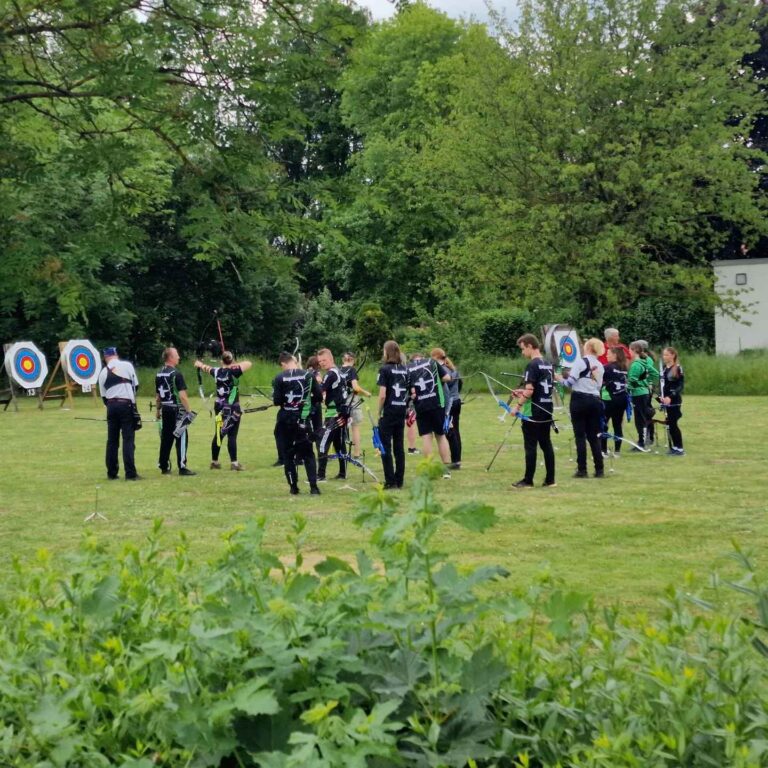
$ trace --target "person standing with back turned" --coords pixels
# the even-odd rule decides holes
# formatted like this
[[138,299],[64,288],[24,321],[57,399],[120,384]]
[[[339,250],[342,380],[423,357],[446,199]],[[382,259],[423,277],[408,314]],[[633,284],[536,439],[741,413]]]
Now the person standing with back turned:
[[161,420],[161,439],[158,466],[163,474],[171,474],[170,452],[175,441],[179,476],[193,476],[197,474],[187,467],[188,430],[184,429],[178,438],[174,433],[177,429],[177,424],[185,418],[190,421],[191,409],[187,393],[187,387],[182,374],[177,368],[180,358],[177,348],[167,347],[163,354],[164,366],[156,375],[155,379],[157,418]]
[[134,460],[135,448],[135,426],[133,414],[135,403],[135,394],[138,388],[138,381],[133,364],[119,359],[116,347],[108,347],[102,351],[105,363],[98,377],[99,390],[107,409],[107,419],[108,431],[106,453],[106,461],[107,475],[110,480],[118,478],[119,469],[118,454],[121,433],[124,446],[122,450],[125,479],[134,481],[140,479],[137,473]]

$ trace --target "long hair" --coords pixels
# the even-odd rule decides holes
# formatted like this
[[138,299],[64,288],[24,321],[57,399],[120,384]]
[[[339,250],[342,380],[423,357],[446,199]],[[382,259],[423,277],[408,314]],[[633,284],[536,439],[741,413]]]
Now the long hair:
[[389,364],[401,364],[402,360],[402,354],[398,343],[394,340],[389,340],[384,343],[382,362]]
[[612,353],[615,357],[617,366],[620,370],[627,371],[628,369],[628,362],[626,354],[623,348],[619,346],[609,347],[608,352]]
[[448,357],[445,352],[442,348],[433,348],[430,354],[431,358],[436,360],[440,362],[453,371],[457,370],[454,364]]
[[629,346],[630,350],[638,354],[639,358],[644,360],[648,357],[645,349],[642,343],[638,341],[633,341]]
[[672,366],[670,366],[670,378],[679,378],[680,372],[679,356],[677,350],[673,347],[669,346],[664,348],[663,352],[667,352],[674,357],[674,362]]

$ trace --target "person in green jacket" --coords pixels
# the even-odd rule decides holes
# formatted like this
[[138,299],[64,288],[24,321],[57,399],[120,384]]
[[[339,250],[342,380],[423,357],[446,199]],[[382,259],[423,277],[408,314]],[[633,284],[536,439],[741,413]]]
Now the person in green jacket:
[[630,350],[632,354],[632,362],[629,368],[627,380],[628,392],[632,399],[635,424],[638,435],[638,447],[633,448],[634,453],[644,451],[647,437],[648,421],[648,411],[650,407],[650,389],[648,379],[649,375],[646,362],[647,356],[642,343],[634,340],[630,345]]
[[647,443],[650,445],[655,443],[655,429],[653,418],[655,411],[653,407],[653,400],[654,396],[659,390],[660,372],[657,366],[656,361],[649,347],[649,343],[644,340],[637,340],[642,346],[646,356],[644,361],[648,375],[647,380],[649,391],[649,399],[648,410],[646,415],[647,429]]

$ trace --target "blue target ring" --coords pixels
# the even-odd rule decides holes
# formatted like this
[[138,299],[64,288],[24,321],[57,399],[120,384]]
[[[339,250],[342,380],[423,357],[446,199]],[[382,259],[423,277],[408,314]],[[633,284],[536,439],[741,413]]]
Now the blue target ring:
[[40,375],[42,365],[38,354],[33,350],[22,348],[16,352],[13,362],[14,371],[20,380],[27,383],[32,383],[36,381]]
[[571,363],[575,361],[578,355],[578,349],[573,339],[569,335],[561,339],[559,347],[560,349],[560,357],[564,363]]
[[77,345],[70,350],[69,357],[69,367],[72,372],[83,379],[87,379],[94,375],[97,369],[98,364],[91,349],[82,345]]

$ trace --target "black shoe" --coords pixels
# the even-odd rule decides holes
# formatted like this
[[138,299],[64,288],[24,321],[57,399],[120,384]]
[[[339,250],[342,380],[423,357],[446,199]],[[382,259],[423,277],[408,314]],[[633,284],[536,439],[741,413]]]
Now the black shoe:
[[420,454],[420,450],[416,448],[408,448],[407,450],[409,454],[416,455]]
[[119,476],[117,475],[113,475],[115,476],[108,476],[108,480],[115,480],[119,479]]
[[166,475],[172,474],[172,470],[170,469],[163,469],[162,471],[161,469],[161,474]]
[[133,475],[135,476],[129,476],[125,477],[126,481],[137,481],[143,479],[142,477],[138,475]]
[[291,486],[290,484],[290,494],[293,495],[297,495],[300,493],[299,488],[296,484],[292,484]]
[[512,488],[521,489],[530,488],[534,487],[533,482],[522,479],[512,485]]
[[313,495],[321,495],[321,491],[317,485],[310,485],[310,494]]
[[553,481],[546,481],[546,479],[542,485],[542,487],[556,487],[557,485],[556,481],[552,480]]
[[193,471],[186,468],[183,468],[179,470],[179,475],[182,476],[195,476],[197,473]]
[[397,485],[394,483],[389,483],[385,482],[383,485],[383,489],[386,490],[392,490],[397,488]]
[[332,479],[337,480],[346,480],[347,478],[346,474],[339,473]]
[[284,462],[280,460],[278,460],[273,463],[272,467],[277,467],[284,466]]
[[593,474],[594,478],[603,478],[605,477],[604,470],[598,470]]
[[637,446],[631,448],[631,452],[647,452],[647,449],[644,447],[637,447]]
[[453,462],[448,465],[450,470],[460,470],[461,468],[461,462]]
[[325,476],[318,476],[317,479],[317,483],[323,483],[327,481]]
[[573,477],[576,478],[588,478],[588,474],[587,471],[584,471],[578,470],[574,473]]

